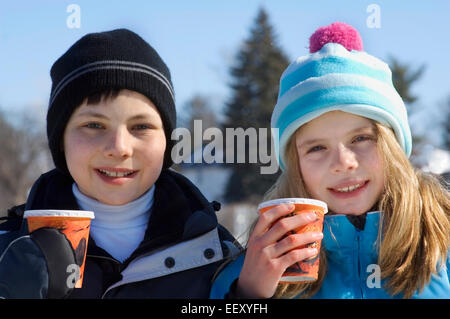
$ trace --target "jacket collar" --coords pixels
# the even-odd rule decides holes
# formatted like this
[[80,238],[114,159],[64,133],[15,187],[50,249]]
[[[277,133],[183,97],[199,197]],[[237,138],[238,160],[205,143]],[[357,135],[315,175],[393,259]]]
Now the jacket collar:
[[324,243],[328,258],[345,263],[346,261],[344,256],[353,255],[354,253],[363,251],[376,260],[378,255],[377,251],[378,247],[378,237],[380,217],[382,213],[377,211],[378,212],[368,212],[366,218],[365,226],[363,230],[357,229],[348,219],[345,215],[325,215],[323,232],[324,236],[323,243]]
[[25,210],[38,209],[59,209],[78,210],[80,209],[72,192],[73,179],[60,171],[56,169],[50,171],[41,175],[33,185],[31,189],[26,203]]
[[155,198],[148,226],[143,241],[129,259],[152,250],[191,239],[212,230],[217,227],[218,223],[216,215],[211,203],[207,201],[195,185],[192,184],[188,179],[172,170],[165,170],[160,176],[156,183]]

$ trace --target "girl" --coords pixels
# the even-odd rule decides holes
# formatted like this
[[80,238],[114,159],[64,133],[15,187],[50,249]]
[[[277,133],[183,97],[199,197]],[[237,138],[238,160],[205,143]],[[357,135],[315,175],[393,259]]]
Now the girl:
[[[325,216],[323,232],[284,236],[289,231],[310,222],[316,217],[305,214],[279,219],[293,211],[293,207],[278,205],[260,216],[249,239],[246,253],[229,264],[217,277],[211,293],[212,298],[267,298],[272,297],[329,298],[450,298],[450,288],[448,275],[449,219],[450,204],[448,191],[433,177],[414,169],[408,159],[411,152],[411,138],[405,106],[392,84],[391,73],[386,64],[362,51],[362,42],[355,28],[342,23],[335,23],[319,29],[310,37],[310,55],[299,58],[289,66],[282,76],[278,101],[272,116],[272,127],[279,128],[279,138],[275,142],[282,174],[265,198],[308,197],[325,201],[330,212]],[[318,254],[320,258],[319,277],[316,282],[291,284],[277,284],[286,267]],[[295,248],[322,239],[322,247],[319,253],[313,248]]]

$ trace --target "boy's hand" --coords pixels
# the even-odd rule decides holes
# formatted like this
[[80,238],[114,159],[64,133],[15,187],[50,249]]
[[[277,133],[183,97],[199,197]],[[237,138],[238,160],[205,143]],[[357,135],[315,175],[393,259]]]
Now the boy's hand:
[[77,264],[75,254],[66,236],[54,228],[41,228],[34,231],[29,235],[20,237],[13,241],[3,253],[0,259],[0,298],[63,298],[69,295],[73,288],[68,282],[69,273],[67,271],[67,267],[73,264]]
[[269,298],[273,296],[275,292],[279,281],[282,275],[287,268],[295,263],[314,256],[318,254],[317,249],[312,248],[294,249],[297,247],[311,243],[323,237],[323,233],[309,232],[298,234],[292,234],[283,238],[287,233],[297,228],[305,225],[316,220],[317,216],[313,213],[305,213],[289,217],[283,217],[293,212],[296,206],[283,204],[275,207],[260,215],[259,219],[249,239],[248,246],[243,267],[240,274],[237,285],[237,294],[244,298]]

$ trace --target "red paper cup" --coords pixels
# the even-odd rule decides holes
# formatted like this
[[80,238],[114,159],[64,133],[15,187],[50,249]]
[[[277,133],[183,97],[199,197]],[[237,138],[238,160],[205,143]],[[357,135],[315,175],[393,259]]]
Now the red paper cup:
[[94,213],[90,211],[72,210],[27,210],[24,214],[24,218],[27,218],[28,227],[30,233],[35,230],[40,228],[47,227],[57,228],[67,237],[73,248],[77,257],[77,262],[82,260],[82,264],[76,266],[79,266],[79,278],[75,283],[74,288],[81,288],[82,286],[84,269],[91,219],[94,219]]
[[[323,231],[323,222],[324,216],[328,211],[326,203],[318,200],[303,198],[281,198],[263,202],[258,206],[258,210],[261,214],[274,207],[283,204],[295,204],[295,210],[290,214],[285,217],[289,217],[298,214],[314,212],[318,218],[317,220],[294,230],[290,234],[297,234],[314,231],[321,232]],[[316,256],[296,263],[286,269],[285,273],[281,277],[280,283],[295,283],[303,281],[314,281],[318,279],[319,259],[319,253]],[[321,240],[318,240],[312,243],[297,248],[313,247],[320,251],[321,244]]]

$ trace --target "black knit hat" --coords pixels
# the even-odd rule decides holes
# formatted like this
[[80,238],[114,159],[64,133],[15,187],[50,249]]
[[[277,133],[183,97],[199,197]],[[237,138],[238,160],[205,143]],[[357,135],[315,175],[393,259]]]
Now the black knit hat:
[[69,174],[62,145],[64,130],[73,112],[83,101],[87,97],[94,94],[111,90],[127,89],[141,93],[150,99],[159,111],[164,127],[166,142],[166,148],[163,168],[167,168],[172,165],[171,154],[173,143],[170,137],[173,130],[176,126],[176,111],[174,97],[174,92],[169,69],[155,50],[139,36],[133,32],[126,29],[118,29],[107,32],[87,34],[70,47],[54,64],[51,69],[52,87],[47,117],[47,133],[51,152],[56,168]]

